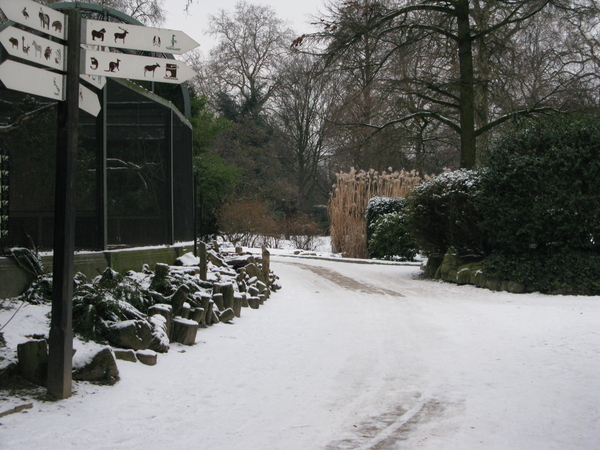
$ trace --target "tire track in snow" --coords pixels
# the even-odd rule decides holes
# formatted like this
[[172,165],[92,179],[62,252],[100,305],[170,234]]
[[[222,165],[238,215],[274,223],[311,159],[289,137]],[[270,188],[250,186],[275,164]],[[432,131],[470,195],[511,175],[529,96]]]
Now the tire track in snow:
[[404,297],[404,295],[398,292],[380,287],[362,283],[352,278],[343,275],[336,271],[326,268],[288,262],[282,262],[280,263],[294,265],[306,270],[308,270],[344,288],[369,294],[389,295],[399,297]]
[[360,450],[386,450],[399,449],[402,442],[407,440],[412,429],[419,424],[430,420],[444,411],[445,407],[442,403],[434,399],[424,399],[419,401],[408,410],[399,407],[394,411],[388,412],[369,419],[356,426],[358,437],[350,439],[336,440],[326,446],[324,450],[341,450],[345,449]]

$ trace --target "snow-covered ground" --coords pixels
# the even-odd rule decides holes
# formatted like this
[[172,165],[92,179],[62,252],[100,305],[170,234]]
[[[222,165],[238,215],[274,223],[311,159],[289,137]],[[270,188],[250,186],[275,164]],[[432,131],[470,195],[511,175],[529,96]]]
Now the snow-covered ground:
[[[549,296],[538,294],[516,295],[416,279],[420,271],[416,265],[370,264],[287,256],[273,250],[271,269],[280,277],[283,288],[257,310],[244,309],[240,319],[199,331],[196,346],[173,345],[154,367],[119,361],[121,380],[113,387],[74,383],[75,394],[67,400],[49,403],[27,398],[14,403],[34,402],[33,409],[0,418],[0,449],[207,449],[214,450],[465,449],[549,450],[600,449],[600,297]],[[16,338],[7,328],[16,327],[22,335],[45,331],[27,328],[27,315],[45,320],[38,306],[26,305],[5,329],[7,340]],[[9,400],[0,403],[0,412],[15,406]]]

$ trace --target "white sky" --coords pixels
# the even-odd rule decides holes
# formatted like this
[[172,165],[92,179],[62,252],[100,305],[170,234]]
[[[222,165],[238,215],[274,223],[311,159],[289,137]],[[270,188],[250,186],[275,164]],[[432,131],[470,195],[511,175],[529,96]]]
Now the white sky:
[[[188,15],[183,11],[187,0],[164,0],[164,8],[167,12],[167,21],[160,27],[164,28],[183,31],[200,44],[200,50],[206,55],[214,43],[213,38],[207,35],[208,19],[209,15],[217,15],[221,9],[233,12],[238,0],[192,0]],[[324,0],[246,0],[250,3],[269,6],[275,10],[278,17],[286,22],[299,35],[309,32],[314,31],[309,15],[318,15],[319,10],[323,11]]]

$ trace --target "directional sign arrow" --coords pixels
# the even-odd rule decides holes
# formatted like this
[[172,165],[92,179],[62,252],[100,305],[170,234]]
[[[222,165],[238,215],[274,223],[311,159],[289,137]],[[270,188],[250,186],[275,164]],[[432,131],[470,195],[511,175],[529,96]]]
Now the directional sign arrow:
[[[6,60],[0,66],[0,79],[8,89],[14,90],[44,97],[59,101],[64,101],[65,97],[64,86],[65,76],[63,75],[10,60]],[[92,115],[97,116],[101,108],[98,95],[86,87],[80,84],[79,101],[79,107]]]
[[123,48],[164,53],[182,54],[199,46],[199,44],[182,31],[177,31],[166,29],[147,27],[111,22],[92,20],[83,20],[82,27],[82,43],[106,46],[117,48]]
[[27,32],[15,27],[8,27],[0,32],[0,41],[6,50],[10,55],[63,71],[65,68],[65,61],[66,47],[53,41],[46,39],[34,34]]
[[60,101],[64,100],[64,76],[56,73],[24,64],[19,63],[11,60],[7,60],[0,65],[0,79],[7,88]]
[[98,95],[91,90],[84,86],[79,83],[79,108],[87,112],[95,117],[100,113],[101,107]]
[[119,53],[88,50],[83,50],[82,65],[81,72],[90,75],[101,75],[109,77],[153,81],[165,83],[180,84],[196,75],[194,70],[179,60],[149,57]]
[[103,89],[107,81],[106,82],[106,77],[97,75],[94,75],[80,74],[80,77],[87,82],[92,85],[100,89]]
[[8,19],[15,22],[64,40],[66,29],[66,16],[62,13],[31,0],[0,0],[0,7]]

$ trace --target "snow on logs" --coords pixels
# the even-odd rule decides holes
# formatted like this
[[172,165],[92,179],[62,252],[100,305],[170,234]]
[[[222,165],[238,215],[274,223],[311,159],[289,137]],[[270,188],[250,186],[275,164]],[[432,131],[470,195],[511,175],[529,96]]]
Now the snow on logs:
[[[260,258],[238,251],[233,254],[222,253],[216,245],[210,249],[203,248],[202,257],[196,258],[189,254],[179,258],[176,267],[158,263],[153,272],[146,266],[141,273],[128,274],[149,288],[143,291],[154,303],[144,315],[130,304],[125,309],[132,319],[113,322],[107,322],[104,337],[112,347],[96,345],[74,360],[74,379],[112,384],[118,380],[119,376],[116,360],[139,362],[148,365],[157,365],[158,354],[168,352],[173,342],[183,345],[195,345],[198,330],[220,323],[230,323],[241,316],[243,308],[258,309],[269,297],[271,292],[280,288],[278,278],[269,269],[269,252],[264,248]],[[40,337],[19,345],[17,369],[23,377],[37,384],[44,385],[48,357],[46,340]]]
[[[147,319],[147,328],[136,321],[119,322],[111,327],[111,344],[124,349],[135,349],[137,354],[145,349],[141,342],[148,342],[148,329],[150,329],[151,343],[147,348],[156,352],[163,353],[167,352],[172,341],[186,346],[195,344],[198,330],[220,322],[230,323],[236,318],[241,318],[242,308],[248,307],[256,309],[268,299],[272,290],[279,288],[278,279],[269,269],[269,251],[263,248],[262,259],[249,254],[242,254],[240,250],[233,254],[222,253],[215,244],[212,248],[204,248],[202,254],[206,255],[206,274],[197,268],[202,265],[202,258],[195,258],[190,253],[178,258],[176,267],[158,263],[150,284],[153,295],[160,295],[163,301],[148,308]],[[192,277],[193,283],[201,289],[192,293],[188,284],[182,284],[170,295],[160,294],[164,292],[173,291],[174,280],[183,276]],[[117,359],[132,360],[132,355],[119,350],[115,352]],[[127,331],[127,336],[117,336],[115,330]]]

